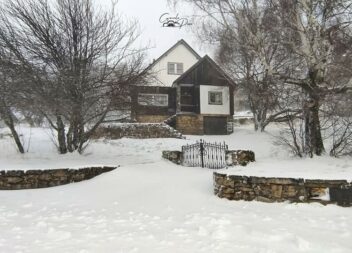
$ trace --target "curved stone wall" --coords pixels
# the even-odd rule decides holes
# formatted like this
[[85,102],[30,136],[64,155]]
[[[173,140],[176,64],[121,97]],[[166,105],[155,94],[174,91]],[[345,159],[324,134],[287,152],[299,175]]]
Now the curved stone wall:
[[228,175],[214,172],[213,176],[214,182],[214,192],[218,197],[233,200],[245,200],[250,201],[254,200],[266,202],[280,202],[284,201],[297,202],[318,202],[324,204],[336,203],[341,206],[352,206],[352,182],[348,182],[347,180],[315,180],[287,178],[269,178],[261,177]]
[[110,172],[118,167],[105,167],[91,167],[76,169],[64,169],[42,170],[26,170],[28,171],[18,170],[0,171],[0,190],[10,190],[31,189],[44,188],[62,185],[85,180],[88,180],[99,175],[103,173]]

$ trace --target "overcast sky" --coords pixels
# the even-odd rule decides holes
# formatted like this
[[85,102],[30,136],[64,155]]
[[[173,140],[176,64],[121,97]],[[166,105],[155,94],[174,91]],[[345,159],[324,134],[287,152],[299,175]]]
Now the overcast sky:
[[[190,45],[196,51],[202,56],[206,54],[212,56],[212,52],[211,49],[207,48],[199,42],[193,34],[191,30],[192,27],[172,28],[168,28],[162,27],[162,25],[159,21],[160,16],[165,13],[169,13],[171,17],[178,14],[182,17],[193,14],[193,10],[192,6],[181,4],[183,5],[178,4],[178,9],[176,10],[168,5],[166,0],[118,0],[117,8],[121,14],[129,18],[133,18],[138,20],[142,31],[141,38],[139,42],[145,46],[148,45],[152,48],[148,52],[148,58],[150,62],[154,59],[159,57],[163,53],[179,40],[182,39],[186,40]],[[110,6],[112,0],[91,0],[96,4],[103,6]],[[0,0],[0,3],[4,1],[6,0]]]
[[[181,16],[193,13],[192,12],[192,7],[188,6],[183,6],[177,11],[167,5],[167,0],[119,0],[118,7],[121,13],[129,17],[136,18],[139,22],[142,29],[142,41],[146,43],[150,42],[152,48],[149,52],[149,59],[157,58],[179,40],[183,38],[202,56],[206,54],[212,54],[203,47],[193,35],[190,27],[174,28],[168,28],[162,27],[162,25],[159,21],[159,17],[164,13],[169,13],[173,15],[179,14]],[[110,0],[103,0],[109,4]]]

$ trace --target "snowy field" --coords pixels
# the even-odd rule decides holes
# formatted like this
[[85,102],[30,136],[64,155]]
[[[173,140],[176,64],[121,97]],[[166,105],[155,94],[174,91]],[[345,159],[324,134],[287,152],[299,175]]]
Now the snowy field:
[[[16,153],[12,140],[7,137],[0,138],[0,169],[39,169],[77,167],[91,165],[120,165],[121,167],[114,171],[84,182],[46,189],[14,191],[0,191],[0,252],[115,252],[119,253],[132,252],[152,253],[157,252],[191,252],[256,252],[260,253],[287,252],[352,252],[352,209],[339,207],[334,205],[277,203],[271,204],[257,202],[229,201],[213,196],[212,171],[199,168],[185,168],[161,159],[161,151],[168,149],[180,149],[181,145],[194,142],[198,137],[188,136],[186,140],[164,139],[137,140],[125,139],[110,141],[93,141],[84,155],[71,154],[63,156],[56,154],[50,131],[46,129],[34,129],[22,128],[29,151],[24,157]],[[245,167],[235,167],[226,172],[243,175],[278,176],[294,176],[308,178],[327,178],[352,179],[352,163],[350,158],[336,159],[325,157],[301,160],[289,157],[282,147],[276,147],[270,134],[277,132],[277,128],[269,128],[267,133],[254,133],[250,127],[235,128],[235,133],[229,136],[209,136],[204,138],[210,141],[225,141],[232,149],[250,149],[256,152],[257,162]]]

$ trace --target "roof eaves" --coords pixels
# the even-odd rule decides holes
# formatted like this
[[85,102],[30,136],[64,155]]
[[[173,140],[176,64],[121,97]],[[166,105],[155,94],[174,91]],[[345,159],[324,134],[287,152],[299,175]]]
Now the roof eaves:
[[192,66],[185,72],[174,81],[173,84],[177,85],[186,75],[192,71],[200,64],[204,61],[207,60],[214,66],[214,68],[218,70],[223,76],[231,85],[235,87],[236,85],[236,84],[221,68],[218,64],[216,64],[214,60],[213,60],[207,55],[206,55],[202,58]]
[[179,45],[182,44],[195,56],[198,60],[202,58],[187,42],[183,39],[181,39],[171,47],[159,57],[150,64],[146,69],[146,71],[150,69],[152,67],[159,61],[164,57],[167,55],[175,48]]
[[205,55],[204,58],[207,58],[212,65],[219,71],[232,86],[236,86],[236,83],[232,80],[234,79],[230,78],[226,72],[211,58],[207,55]]

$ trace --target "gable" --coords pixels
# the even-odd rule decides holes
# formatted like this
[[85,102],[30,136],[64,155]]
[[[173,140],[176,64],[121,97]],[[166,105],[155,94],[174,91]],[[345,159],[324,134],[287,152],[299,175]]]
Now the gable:
[[226,86],[235,86],[234,82],[229,78],[226,74],[209,56],[205,56],[195,64],[182,75],[174,81],[174,84],[184,84],[203,85]]
[[194,55],[194,57],[198,59],[198,60],[202,58],[198,55],[198,54],[185,40],[181,39],[158,58],[147,68],[151,68],[152,67],[165,57],[171,52],[175,50],[175,49],[181,45],[187,49],[190,53]]
[[172,47],[160,57],[149,67],[149,71],[154,75],[157,82],[155,85],[168,86],[172,86],[172,84],[181,74],[169,73],[168,69],[168,65],[175,64],[182,65],[183,73],[197,62],[201,58],[185,41],[181,40]]

